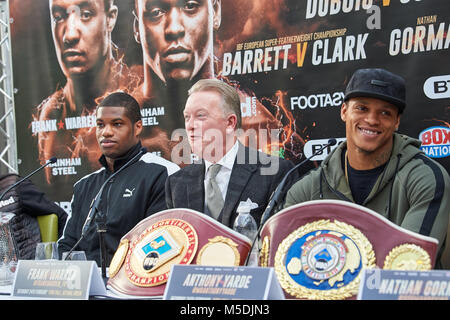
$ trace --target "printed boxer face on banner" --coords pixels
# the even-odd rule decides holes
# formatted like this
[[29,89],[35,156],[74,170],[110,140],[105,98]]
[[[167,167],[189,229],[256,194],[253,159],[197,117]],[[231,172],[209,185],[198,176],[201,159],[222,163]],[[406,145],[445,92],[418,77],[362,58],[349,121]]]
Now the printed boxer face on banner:
[[170,80],[189,80],[196,76],[207,63],[212,63],[213,49],[213,29],[220,26],[220,0],[136,0],[136,16],[134,27],[136,42],[141,43],[144,59],[144,63],[152,69],[162,81],[166,82]]
[[142,130],[142,121],[140,120],[134,123],[126,116],[126,109],[123,107],[99,107],[96,113],[96,121],[97,125],[96,130],[97,140],[103,155],[110,159],[114,159],[122,156],[131,148],[138,143],[140,134]]
[[105,60],[111,45],[110,35],[114,27],[117,17],[117,7],[113,6],[105,13],[104,0],[49,0],[50,5],[52,32],[56,51],[59,63],[66,77],[81,75],[93,69],[97,66],[102,66]]
[[400,123],[400,118],[397,107],[389,103],[379,99],[364,97],[351,99],[346,103],[344,103],[341,109],[341,118],[346,124],[346,135],[349,148],[356,148],[363,152],[368,154],[373,153],[381,154],[383,152],[390,152],[393,141],[392,135],[397,129]]
[[185,126],[188,136],[188,140],[193,152],[201,157],[210,160],[219,160],[225,155],[226,145],[234,142],[233,138],[236,125],[236,115],[232,114],[226,115],[221,107],[223,103],[221,95],[214,91],[198,91],[191,94],[188,99],[184,111]]

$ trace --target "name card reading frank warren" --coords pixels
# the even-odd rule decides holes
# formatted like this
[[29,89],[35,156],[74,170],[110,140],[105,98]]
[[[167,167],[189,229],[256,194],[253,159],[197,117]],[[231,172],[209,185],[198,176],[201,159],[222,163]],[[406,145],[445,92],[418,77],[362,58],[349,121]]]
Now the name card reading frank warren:
[[12,292],[12,296],[20,298],[59,299],[88,299],[89,295],[106,295],[106,289],[100,275],[97,264],[93,261],[69,261],[47,260],[19,260]]

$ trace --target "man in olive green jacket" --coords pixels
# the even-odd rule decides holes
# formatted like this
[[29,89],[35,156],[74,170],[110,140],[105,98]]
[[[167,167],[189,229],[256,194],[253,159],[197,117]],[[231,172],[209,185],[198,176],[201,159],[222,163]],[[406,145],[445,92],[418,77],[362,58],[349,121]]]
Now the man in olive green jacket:
[[347,87],[344,102],[341,108],[341,118],[346,124],[346,141],[337,147],[322,163],[320,167],[308,173],[288,191],[284,207],[311,200],[324,199],[337,199],[353,202],[374,210],[403,228],[435,238],[439,241],[438,254],[436,267],[441,268],[439,261],[445,242],[450,210],[450,179],[448,173],[440,164],[424,155],[420,148],[420,141],[394,132],[398,129],[401,114],[405,108],[405,87],[403,78],[382,69],[360,69],[355,72]]

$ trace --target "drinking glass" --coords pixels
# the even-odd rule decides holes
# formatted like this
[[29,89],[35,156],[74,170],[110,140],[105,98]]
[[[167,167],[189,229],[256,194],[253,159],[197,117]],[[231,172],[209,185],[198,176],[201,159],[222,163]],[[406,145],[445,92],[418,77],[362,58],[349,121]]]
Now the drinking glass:
[[72,251],[70,255],[67,259],[66,258],[69,252],[63,252],[62,256],[62,260],[73,260],[83,261],[87,260],[86,256],[85,251]]
[[58,256],[57,243],[55,242],[39,242],[36,247],[35,260],[58,260]]

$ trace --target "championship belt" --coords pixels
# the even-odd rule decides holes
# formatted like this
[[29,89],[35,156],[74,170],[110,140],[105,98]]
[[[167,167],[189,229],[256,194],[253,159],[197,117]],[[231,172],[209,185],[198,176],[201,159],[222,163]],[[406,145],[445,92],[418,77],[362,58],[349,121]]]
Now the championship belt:
[[376,268],[404,270],[430,270],[435,262],[438,240],[424,236],[399,227],[374,211],[359,205],[339,200],[319,200],[305,202],[285,209],[270,218],[265,224],[260,234],[262,243],[259,259],[259,265],[265,267],[274,267],[279,282],[287,297],[299,299],[355,299],[358,290],[363,268]]
[[189,209],[181,209],[177,208],[162,211],[144,219],[122,238],[109,267],[109,279],[107,285],[113,292],[136,297],[155,297],[163,295],[172,264],[188,264],[226,266],[238,266],[244,264],[251,246],[250,240],[246,237],[229,228],[212,218],[202,213]]

